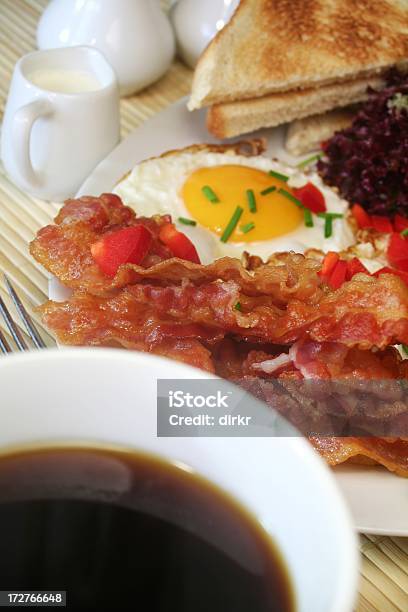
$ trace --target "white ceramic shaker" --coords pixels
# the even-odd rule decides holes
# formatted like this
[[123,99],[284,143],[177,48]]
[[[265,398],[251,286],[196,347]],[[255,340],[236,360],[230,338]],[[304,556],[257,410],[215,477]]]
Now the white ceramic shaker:
[[229,20],[239,4],[239,0],[178,0],[171,9],[171,19],[175,30],[179,55],[186,64],[192,68],[194,68],[200,55],[205,48],[218,31],[222,29]]
[[174,35],[169,20],[161,9],[159,0],[51,0],[39,22],[37,32],[37,42],[39,49],[45,49],[81,45],[92,45],[102,52],[115,70],[122,96],[129,95],[144,88],[158,79],[166,72],[172,61],[175,51]]

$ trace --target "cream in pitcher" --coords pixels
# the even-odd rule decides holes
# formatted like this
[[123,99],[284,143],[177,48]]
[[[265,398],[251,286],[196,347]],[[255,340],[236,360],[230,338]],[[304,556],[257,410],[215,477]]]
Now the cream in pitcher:
[[98,163],[107,156],[120,140],[119,94],[114,71],[99,51],[89,47],[72,47],[31,53],[21,58],[15,67],[4,117],[1,142],[1,155],[6,171],[18,186],[32,195],[48,200],[61,201],[75,195],[81,185]]
[[37,69],[28,75],[29,80],[35,85],[46,90],[62,93],[73,94],[85,92],[95,91],[103,87],[96,77],[90,72],[82,70],[68,70],[46,69]]

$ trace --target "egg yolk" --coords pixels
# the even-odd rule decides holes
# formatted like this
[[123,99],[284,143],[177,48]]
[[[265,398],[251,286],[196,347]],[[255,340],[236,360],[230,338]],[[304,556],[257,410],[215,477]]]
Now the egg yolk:
[[[302,211],[299,207],[278,190],[283,189],[293,195],[286,182],[271,176],[267,173],[254,168],[238,165],[226,165],[222,166],[200,168],[192,173],[185,182],[182,189],[182,197],[185,205],[191,217],[201,225],[221,236],[229,223],[237,206],[243,207],[243,212],[235,229],[229,238],[229,242],[248,242],[261,241],[274,238],[295,230],[304,219]],[[256,212],[251,212],[247,194],[247,190],[252,190],[255,197],[256,207]],[[215,203],[209,200],[203,192],[203,187],[209,187],[219,201]],[[241,228],[251,223],[255,226],[245,234]],[[274,191],[264,195],[260,193],[270,187],[276,187]]]

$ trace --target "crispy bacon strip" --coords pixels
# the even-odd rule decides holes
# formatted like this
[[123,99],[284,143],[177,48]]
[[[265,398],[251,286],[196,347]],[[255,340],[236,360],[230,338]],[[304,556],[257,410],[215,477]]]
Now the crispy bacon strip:
[[150,266],[170,257],[171,253],[158,239],[158,234],[163,223],[168,222],[169,217],[137,218],[133,210],[123,205],[119,197],[113,194],[104,194],[98,198],[88,197],[67,201],[56,218],[56,225],[49,225],[41,229],[30,246],[30,251],[34,258],[65,285],[74,289],[86,289],[97,294],[102,293],[111,287],[111,280],[102,273],[92,257],[90,247],[104,234],[121,228],[139,224],[146,226],[153,235],[153,241],[148,255],[143,262],[143,266]]
[[[99,320],[97,328],[93,323],[93,312],[104,310],[114,312],[113,318],[120,320],[125,317],[129,325],[121,331],[125,341],[127,333],[132,336],[139,323],[139,311],[148,309],[159,318],[170,317],[173,321],[190,325],[198,325],[207,330],[207,335],[219,335],[232,334],[248,341],[285,345],[306,339],[318,342],[336,342],[347,347],[369,349],[374,346],[381,348],[393,343],[408,343],[408,290],[396,276],[384,275],[369,282],[354,279],[337,291],[324,296],[322,300],[313,306],[296,300],[291,301],[285,309],[277,307],[272,299],[265,296],[251,297],[244,295],[235,281],[207,283],[197,286],[185,281],[182,285],[159,286],[148,284],[139,284],[127,287],[115,295],[108,297],[98,297],[87,294],[87,300],[75,298],[75,313],[83,308],[85,312],[77,327],[73,318],[70,328],[70,341],[76,343],[95,343],[105,322]],[[63,326],[55,324],[55,319],[44,318],[44,323],[59,336],[65,333],[66,320]],[[62,305],[52,304],[52,311],[70,311],[70,300]],[[87,323],[87,337],[83,337],[85,319]],[[76,333],[79,339],[74,340]]]
[[278,344],[291,344],[303,338],[313,339],[319,342],[338,342],[348,346],[357,346],[363,349],[369,349],[374,346],[382,348],[390,344],[408,342],[408,289],[398,278],[391,275],[382,275],[379,279],[358,275],[336,291],[323,294],[319,302],[312,304],[295,299],[290,300],[286,307],[277,307],[274,296],[247,297],[237,281],[213,282],[197,286],[184,282],[183,286],[158,287],[146,284],[139,284],[128,287],[126,291],[132,294],[137,301],[154,304],[158,312],[169,312],[175,317],[222,329],[226,332],[239,335],[257,341]]
[[329,464],[333,466],[349,461],[367,463],[365,460],[367,458],[385,467],[389,470],[401,476],[408,477],[408,440],[404,439],[388,438],[334,438],[316,437],[310,439],[313,445]]
[[[161,224],[170,221],[170,217],[137,218],[134,212],[123,204],[117,195],[105,194],[98,198],[88,197],[67,201],[56,218],[54,224],[41,229],[30,247],[33,257],[64,284],[75,289],[84,289],[96,295],[146,280],[151,280],[169,283],[181,283],[185,278],[197,284],[220,280],[226,281],[235,280],[248,295],[273,295],[277,303],[285,304],[289,298],[312,301],[321,294],[319,278],[317,274],[320,264],[296,254],[281,254],[268,264],[260,264],[251,274],[237,259],[225,258],[207,266],[203,266],[171,257],[171,253],[157,239]],[[123,265],[113,281],[101,274],[91,255],[90,246],[106,232],[139,223],[146,225],[156,240],[151,254],[155,256],[143,262],[143,266]],[[149,275],[144,271],[149,267]]]
[[63,225],[74,224],[79,222],[88,223],[93,227],[95,231],[100,231],[109,225],[125,225],[131,222],[135,217],[134,211],[130,208],[125,206],[120,198],[113,194],[104,194],[99,197],[85,196],[78,199],[71,199],[67,200],[55,219],[56,225]]
[[126,285],[131,285],[146,281],[159,281],[168,285],[177,284],[188,281],[195,285],[199,285],[217,281],[227,282],[234,281],[245,295],[254,297],[267,296],[278,306],[284,307],[289,301],[295,299],[314,304],[323,296],[320,279],[317,273],[320,268],[320,264],[299,254],[291,253],[281,253],[268,263],[260,265],[254,270],[248,271],[238,259],[227,257],[221,258],[208,265],[201,265],[174,258],[146,269],[133,265],[122,266],[112,284],[113,288],[120,288]]
[[78,292],[69,301],[62,303],[49,301],[42,308],[43,319],[46,325],[54,331],[60,343],[70,345],[106,346],[117,345],[142,351],[164,354],[210,371],[214,370],[210,353],[200,341],[213,342],[220,339],[223,334],[194,323],[177,321],[169,317],[159,317],[154,309],[133,301],[125,291],[109,299]]

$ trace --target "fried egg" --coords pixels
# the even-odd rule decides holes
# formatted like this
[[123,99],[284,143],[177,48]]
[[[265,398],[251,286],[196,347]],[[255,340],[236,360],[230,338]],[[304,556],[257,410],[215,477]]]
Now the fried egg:
[[[188,235],[195,244],[203,264],[225,255],[239,257],[246,251],[265,259],[275,251],[290,251],[303,252],[310,248],[340,251],[355,243],[354,235],[345,217],[334,219],[332,235],[328,238],[324,237],[324,220],[313,214],[313,227],[306,227],[303,210],[286,195],[293,195],[292,188],[300,187],[311,181],[321,192],[325,199],[327,212],[345,215],[348,209],[348,203],[323,184],[316,172],[306,173],[262,156],[247,157],[234,152],[193,147],[141,162],[117,185],[114,191],[128,205],[134,208],[138,215],[170,214],[179,229]],[[239,219],[228,236],[228,230],[235,213],[239,215]],[[290,179],[280,179],[279,174]]]

